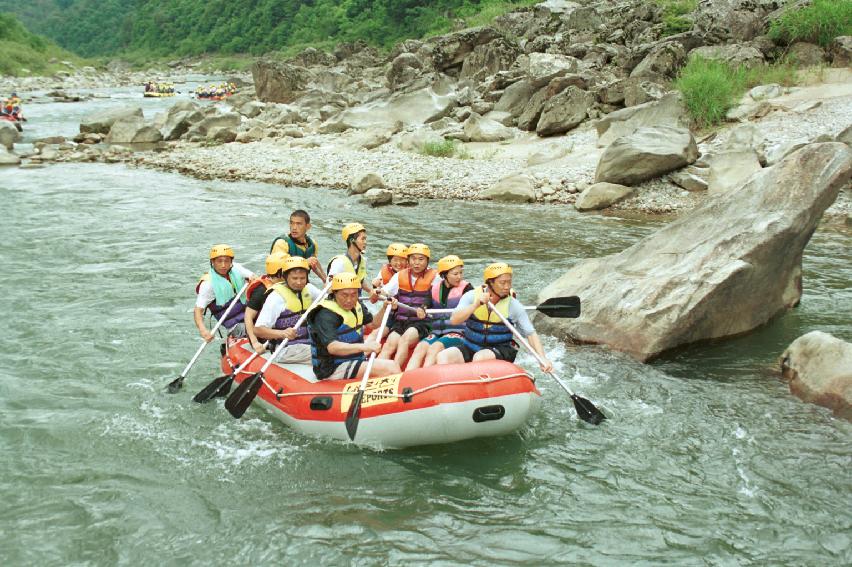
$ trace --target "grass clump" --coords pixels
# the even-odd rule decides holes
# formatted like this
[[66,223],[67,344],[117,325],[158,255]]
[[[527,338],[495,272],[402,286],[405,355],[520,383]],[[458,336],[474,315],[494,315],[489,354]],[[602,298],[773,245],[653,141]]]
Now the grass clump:
[[681,71],[674,85],[682,94],[685,106],[694,123],[700,128],[710,127],[723,121],[728,111],[736,105],[742,96],[748,89],[761,84],[777,83],[786,86],[795,85],[797,78],[795,68],[790,64],[761,65],[750,68],[733,66],[725,62],[697,57],[693,57]]
[[664,26],[662,36],[668,36],[673,35],[687,31],[691,29],[693,23],[691,18],[685,17],[696,9],[698,0],[655,0],[655,3],[663,9],[662,18]]
[[837,36],[852,35],[852,0],[813,0],[810,5],[799,9],[786,10],[780,17],[772,22],[769,31],[769,36],[777,42],[793,43],[800,41],[815,43],[825,47]]
[[444,139],[441,141],[429,141],[424,143],[421,149],[421,154],[434,157],[453,157],[457,151],[457,142],[453,140]]

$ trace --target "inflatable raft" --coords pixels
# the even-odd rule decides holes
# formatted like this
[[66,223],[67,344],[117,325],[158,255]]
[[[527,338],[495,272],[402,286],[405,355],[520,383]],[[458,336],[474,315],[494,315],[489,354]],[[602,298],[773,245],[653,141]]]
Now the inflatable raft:
[[[539,407],[541,397],[531,374],[514,364],[504,361],[492,361],[436,366],[369,380],[362,403],[355,443],[383,448],[396,448],[453,442],[472,438],[504,435],[518,430]],[[305,434],[349,441],[344,421],[351,402],[360,385],[360,380],[316,380],[310,365],[272,363],[265,374],[265,382],[254,400],[286,424]],[[253,353],[245,338],[230,342],[222,357],[222,370],[229,375]],[[261,369],[266,360],[257,356],[234,380],[239,383]]]
[[5,114],[0,115],[0,120],[11,122],[19,132],[22,132],[22,125],[23,117],[20,113],[16,116]]
[[174,92],[144,92],[143,95],[145,97],[155,97],[159,98],[164,97],[171,97],[176,95],[176,93]]

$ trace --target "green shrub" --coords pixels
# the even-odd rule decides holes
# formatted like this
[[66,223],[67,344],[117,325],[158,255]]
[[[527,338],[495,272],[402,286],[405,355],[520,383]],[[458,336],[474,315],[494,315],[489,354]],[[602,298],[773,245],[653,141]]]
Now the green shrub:
[[686,16],[694,11],[697,6],[697,0],[655,0],[655,3],[663,8],[662,18],[664,26],[663,31],[663,36],[673,35],[687,31],[692,27],[692,20]]
[[724,62],[705,59],[700,57],[693,57],[681,71],[674,85],[682,94],[685,106],[694,123],[701,128],[714,125],[723,121],[727,112],[736,105],[741,97],[748,89],[761,84],[778,83],[788,87],[796,83],[796,69],[789,64],[761,65],[752,68],[734,67]]
[[769,36],[776,41],[790,43],[801,41],[816,43],[825,47],[837,36],[852,35],[852,0],[813,0],[810,5],[799,9],[791,9],[786,11],[777,19],[770,24]]
[[421,149],[421,154],[436,157],[452,157],[456,154],[457,148],[457,143],[453,140],[444,139],[440,142],[428,142],[424,143]]

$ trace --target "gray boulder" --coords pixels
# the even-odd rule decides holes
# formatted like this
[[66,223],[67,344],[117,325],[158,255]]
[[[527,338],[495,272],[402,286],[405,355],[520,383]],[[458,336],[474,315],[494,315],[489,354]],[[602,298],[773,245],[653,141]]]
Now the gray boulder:
[[735,44],[733,45],[715,45],[698,47],[689,52],[689,57],[700,57],[706,59],[719,61],[727,63],[735,67],[739,66],[752,67],[763,64],[765,61],[763,53],[753,46]]
[[7,150],[5,146],[0,145],[0,166],[5,165],[16,165],[21,163],[21,158],[15,154]]
[[125,106],[123,107],[95,111],[89,114],[84,117],[79,127],[80,133],[84,134],[89,133],[107,134],[113,125],[117,120],[135,117],[141,119],[143,118],[143,112],[141,107],[137,106]]
[[752,175],[761,170],[761,166],[756,152],[750,149],[737,149],[733,150],[720,152],[706,158],[710,166],[708,185],[708,191],[712,194],[723,193],[741,188]]
[[823,64],[825,60],[825,53],[823,49],[817,45],[805,42],[796,42],[788,48],[787,57],[797,65],[803,67],[814,66],[818,66]]
[[594,123],[598,134],[598,148],[608,145],[618,138],[633,133],[637,128],[646,127],[664,126],[675,127],[685,127],[688,122],[686,111],[681,100],[680,94],[675,92],[669,94],[658,100],[612,112]]
[[535,201],[535,183],[533,178],[527,175],[521,174],[515,174],[502,179],[491,187],[481,192],[479,196],[482,199],[489,199],[497,201],[510,202],[531,202]]
[[460,68],[467,57],[478,45],[483,45],[501,37],[500,33],[492,27],[475,27],[437,37],[434,41],[434,46],[432,52],[433,63],[435,68],[440,71],[447,71],[453,68]]
[[459,77],[462,81],[466,79],[475,82],[480,82],[486,78],[500,71],[509,69],[519,54],[518,48],[502,37],[483,45],[477,45],[464,60]]
[[529,100],[536,91],[528,80],[521,80],[510,85],[506,88],[494,107],[494,111],[502,111],[509,112],[512,116],[516,118],[520,116]]
[[615,140],[602,154],[596,171],[595,182],[607,182],[625,185],[634,185],[646,180],[654,178],[694,162],[698,156],[697,146],[689,129],[666,127],[639,128],[631,134]]
[[161,133],[154,125],[146,123],[143,119],[133,116],[116,120],[113,124],[105,140],[108,143],[114,144],[133,143],[152,143],[161,141],[163,137]]
[[351,179],[348,193],[357,195],[366,193],[368,190],[376,188],[381,189],[387,188],[380,174],[372,172],[365,172],[357,174]]
[[393,195],[392,191],[382,188],[371,188],[365,192],[359,200],[362,203],[370,205],[372,207],[376,207],[390,205],[393,203]]
[[0,145],[6,149],[11,150],[14,144],[20,141],[21,135],[13,124],[8,121],[2,120],[4,121],[0,121]]
[[514,131],[511,129],[493,120],[481,116],[472,112],[468,119],[464,122],[461,140],[469,142],[497,142],[514,138]]
[[852,151],[845,145],[836,143],[811,144],[751,178],[746,187],[717,196],[618,254],[584,261],[541,291],[539,302],[558,296],[579,295],[583,301],[583,313],[579,319],[536,318],[536,330],[583,343],[607,344],[645,361],[680,345],[742,334],[764,324],[779,313],[799,303],[802,292],[802,253],[824,210],[834,202],[840,189],[852,178]]
[[630,78],[641,77],[647,77],[653,79],[664,77],[673,77],[684,63],[686,59],[686,53],[682,45],[678,42],[672,41],[668,41],[659,44],[652,48],[648,54],[630,73]]
[[396,56],[393,60],[385,76],[387,88],[392,91],[396,90],[402,86],[411,82],[423,73],[424,63],[414,53],[404,52]]
[[545,53],[531,53],[528,60],[527,73],[529,81],[533,88],[539,88],[545,86],[554,78],[565,75],[576,73],[579,69],[581,64],[579,60],[573,57],[564,55]]
[[835,137],[835,141],[847,144],[848,145],[852,145],[852,125],[848,126]]
[[256,94],[259,100],[266,102],[291,103],[300,97],[304,92],[311,78],[310,72],[306,68],[266,59],[257,59],[251,69]]
[[828,52],[831,59],[831,63],[833,67],[843,68],[852,66],[852,36],[837,36],[829,45]]
[[587,211],[604,209],[633,195],[635,188],[617,184],[601,182],[589,186],[579,195],[575,203],[575,208],[579,211]]
[[836,416],[852,421],[852,344],[820,331],[812,331],[798,338],[785,350],[780,359],[782,378],[789,383],[790,391],[805,402],[817,404],[831,409]]
[[162,135],[164,140],[176,140],[180,138],[190,129],[192,125],[201,121],[205,117],[197,110],[184,110],[176,112],[170,111],[166,116],[165,124],[159,129]]
[[544,103],[540,117],[536,127],[536,133],[540,136],[547,136],[564,133],[578,126],[588,115],[589,111],[595,103],[595,96],[591,93],[570,85],[563,91],[550,98]]
[[234,132],[234,140],[236,136],[236,129],[240,126],[241,120],[241,116],[234,112],[227,112],[213,114],[204,118],[191,126],[184,136],[187,139],[212,137],[217,129],[225,128]]
[[545,87],[534,93],[527,102],[517,120],[517,127],[524,130],[534,130],[537,125],[545,103],[549,97],[548,89]]

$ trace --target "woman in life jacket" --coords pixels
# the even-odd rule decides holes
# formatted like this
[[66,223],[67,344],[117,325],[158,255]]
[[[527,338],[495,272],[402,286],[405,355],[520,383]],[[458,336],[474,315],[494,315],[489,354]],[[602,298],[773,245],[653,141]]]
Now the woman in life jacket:
[[280,252],[273,252],[267,256],[265,263],[266,274],[252,281],[246,291],[247,300],[244,321],[247,335],[253,348],[259,355],[266,351],[254,332],[254,323],[274,285],[284,280],[283,270],[285,261],[290,255]]
[[384,359],[393,359],[403,369],[409,357],[410,347],[428,335],[431,329],[425,310],[430,299],[432,285],[437,275],[437,271],[428,267],[431,252],[428,246],[418,242],[408,247],[408,267],[395,274],[382,290],[387,297],[395,298],[410,308],[397,308],[394,313],[394,324],[390,327],[390,331],[379,358]]
[[553,368],[545,353],[540,340],[522,304],[512,296],[512,269],[507,263],[497,262],[487,266],[483,273],[485,284],[481,287],[475,288],[463,295],[449,320],[451,325],[464,324],[463,344],[446,349],[438,354],[438,364],[448,364],[496,359],[514,361],[518,350],[513,340],[514,336],[512,332],[492,310],[489,303],[514,325],[520,334],[525,337],[542,359],[541,369],[545,372],[551,372]]
[[267,298],[258,316],[254,330],[258,338],[272,340],[271,349],[275,349],[282,340],[287,339],[287,344],[276,358],[276,362],[287,363],[307,364],[311,362],[311,342],[306,323],[295,329],[295,325],[312,303],[321,300],[321,291],[308,282],[309,264],[306,258],[292,256],[283,261],[282,272],[285,280],[272,286],[273,292]]
[[[437,361],[438,353],[445,349],[459,346],[463,344],[463,324],[454,325],[450,324],[450,314],[431,314],[431,333],[424,338],[416,347],[407,365],[406,370],[433,366]],[[464,280],[464,261],[456,255],[449,255],[440,259],[437,265],[439,276],[433,283],[428,307],[440,309],[455,309],[464,294],[473,289],[472,285]]]
[[[210,267],[207,273],[203,275],[196,286],[197,297],[194,312],[194,320],[201,336],[208,343],[214,338],[204,323],[204,314],[208,309],[217,321],[222,318],[238,291],[242,289],[246,279],[255,277],[252,272],[234,261],[234,251],[230,246],[223,244],[212,246],[210,253]],[[244,317],[246,297],[242,295],[229,312],[221,327],[227,330],[228,334],[235,337],[245,336]]]

